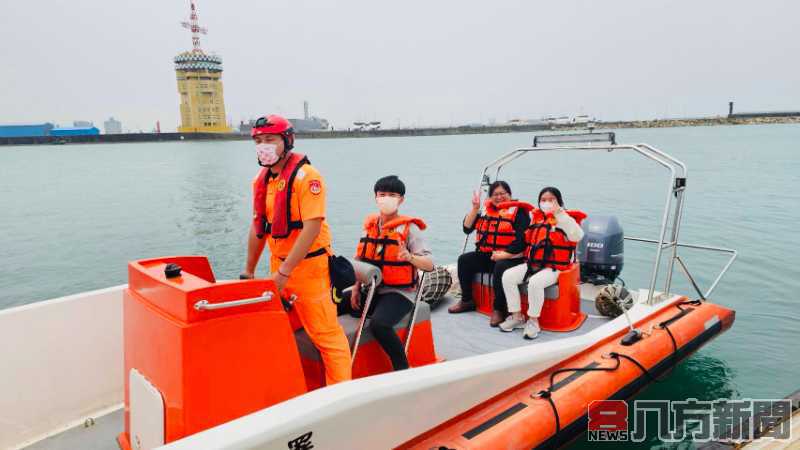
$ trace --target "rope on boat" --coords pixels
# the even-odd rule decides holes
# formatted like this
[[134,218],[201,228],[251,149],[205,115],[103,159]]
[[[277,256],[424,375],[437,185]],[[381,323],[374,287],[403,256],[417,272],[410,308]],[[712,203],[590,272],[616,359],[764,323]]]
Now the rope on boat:
[[560,431],[560,420],[557,408],[553,400],[552,401],[551,391],[549,389],[541,391],[537,394],[539,398],[543,398],[547,400],[550,405],[554,415],[556,428],[555,435],[557,435]]
[[[698,306],[702,304],[701,300],[697,299],[688,301],[681,302],[674,305],[678,308],[680,312],[674,316],[658,324],[657,328],[665,330],[670,338],[673,348],[672,353],[667,357],[671,360],[673,360],[677,357],[678,348],[676,340],[672,332],[669,327],[670,324],[692,311],[695,308],[682,308],[681,305],[689,305]],[[649,374],[647,375],[654,381],[659,382],[663,380],[674,372],[674,364],[667,373],[666,373],[659,379]]]
[[685,309],[681,308],[682,305],[687,305],[698,306],[702,304],[702,300],[700,299],[697,299],[693,300],[689,300],[678,303],[675,305],[678,309],[682,311]]
[[[549,381],[550,385],[547,389],[540,391],[535,395],[548,401],[554,414],[556,429],[556,435],[561,431],[559,414],[556,406],[552,398],[552,392],[555,384],[554,380],[555,376],[562,373],[573,372],[607,371],[614,371],[618,369],[620,365],[619,355],[613,353],[609,355],[617,362],[613,367],[591,367],[569,368],[561,368],[551,373]],[[533,393],[530,397],[535,398]]]
[[[612,372],[618,369],[621,364],[621,358],[629,361],[638,367],[642,372],[646,376],[653,382],[662,382],[671,372],[671,371],[660,378],[656,377],[643,365],[632,356],[615,352],[610,352],[609,357],[615,360],[616,364],[611,367],[595,367],[563,368],[555,370],[550,374],[549,381],[549,387],[535,394],[531,394],[531,398],[541,398],[547,400],[553,412],[555,421],[555,434],[558,434],[561,430],[560,418],[556,404],[552,398],[552,394],[555,384],[554,380],[556,375],[569,372],[579,372],[602,371]],[[680,307],[683,305],[701,305],[701,300],[693,300],[679,303],[675,305],[680,311],[678,314],[664,321],[659,323],[657,327],[666,331],[671,341],[673,348],[672,353],[666,357],[672,360],[677,356],[678,347],[675,337],[669,328],[669,324],[692,311],[694,308],[685,309]]]
[[637,366],[651,381],[656,382],[660,382],[664,380],[656,377],[645,367],[634,358],[628,355],[616,353],[615,352],[610,355],[625,359],[631,362]]

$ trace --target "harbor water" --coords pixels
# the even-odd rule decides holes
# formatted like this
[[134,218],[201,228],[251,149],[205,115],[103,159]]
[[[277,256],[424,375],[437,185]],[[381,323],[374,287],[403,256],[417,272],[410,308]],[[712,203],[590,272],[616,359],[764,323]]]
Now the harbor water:
[[[251,208],[251,181],[258,169],[253,145],[246,141],[156,143],[7,147],[0,150],[0,309],[124,283],[128,260],[167,255],[190,254],[208,255],[218,278],[235,278],[243,268]],[[686,162],[690,171],[681,241],[738,249],[739,257],[710,299],[737,311],[735,326],[680,365],[664,382],[652,385],[640,397],[656,399],[779,398],[797,389],[800,358],[797,249],[800,218],[800,125],[766,125],[616,130],[619,143],[649,143]],[[328,187],[328,216],[337,253],[352,255],[364,216],[375,210],[371,185],[380,176],[397,173],[408,187],[402,212],[423,217],[430,226],[425,232],[438,264],[455,263],[465,241],[460,224],[484,165],[507,151],[532,144],[533,133],[397,138],[299,140],[297,146],[323,174]],[[549,152],[522,157],[502,172],[500,177],[510,182],[515,198],[532,201],[542,186],[553,185],[562,189],[566,205],[593,214],[616,214],[628,235],[656,239],[669,180],[665,169],[631,152]],[[622,277],[630,288],[646,287],[652,268],[655,247],[627,242]],[[707,288],[724,264],[726,257],[689,249],[681,254],[700,285]],[[672,291],[697,297],[689,284],[677,270]],[[263,258],[258,273],[266,274]]]

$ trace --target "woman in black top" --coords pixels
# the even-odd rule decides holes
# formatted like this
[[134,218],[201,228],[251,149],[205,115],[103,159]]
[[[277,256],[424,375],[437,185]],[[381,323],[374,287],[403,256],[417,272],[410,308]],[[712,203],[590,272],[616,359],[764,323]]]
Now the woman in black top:
[[[514,211],[504,210],[491,215],[480,213],[480,199],[476,191],[472,201],[472,208],[463,220],[463,232],[470,235],[476,228],[483,230],[476,242],[476,251],[464,253],[458,258],[458,276],[462,294],[461,300],[449,308],[449,313],[458,313],[475,310],[476,305],[472,295],[472,283],[476,273],[491,273],[494,293],[493,313],[490,322],[491,327],[497,327],[508,315],[506,302],[502,287],[502,274],[508,269],[524,262],[523,252],[525,247],[525,232],[530,223],[530,217],[527,212],[518,208]],[[488,207],[493,207],[512,200],[510,186],[506,182],[497,180],[490,185]],[[511,224],[504,227],[507,232],[497,232],[498,221],[504,221]],[[507,246],[497,245],[497,240],[504,240],[502,235],[506,235],[504,241],[511,241]]]

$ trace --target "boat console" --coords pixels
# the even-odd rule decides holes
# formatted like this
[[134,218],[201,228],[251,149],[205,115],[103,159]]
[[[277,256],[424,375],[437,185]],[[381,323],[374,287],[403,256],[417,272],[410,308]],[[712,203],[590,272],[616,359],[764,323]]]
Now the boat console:
[[[289,300],[280,298],[272,281],[266,279],[217,281],[206,257],[192,256],[177,256],[134,261],[129,264],[129,283],[123,298],[125,398],[125,431],[118,436],[118,444],[124,450],[159,446],[279,403],[324,386],[324,369],[319,353],[305,332]],[[436,362],[430,319],[430,309],[420,301],[416,314],[400,322],[396,330],[403,340],[413,317],[413,329],[407,355],[413,367]],[[353,367],[354,378],[392,371],[390,361],[368,332],[359,340]],[[356,318],[343,315],[340,320],[353,347],[364,322]]]

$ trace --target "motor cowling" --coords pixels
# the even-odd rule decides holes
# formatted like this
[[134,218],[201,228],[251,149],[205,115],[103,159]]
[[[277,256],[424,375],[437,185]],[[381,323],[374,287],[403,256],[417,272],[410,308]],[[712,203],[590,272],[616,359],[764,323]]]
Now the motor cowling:
[[608,284],[613,283],[622,271],[624,259],[624,235],[623,230],[616,216],[590,215],[581,224],[585,237],[578,243],[577,254],[581,269],[581,281],[596,284]]

